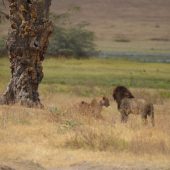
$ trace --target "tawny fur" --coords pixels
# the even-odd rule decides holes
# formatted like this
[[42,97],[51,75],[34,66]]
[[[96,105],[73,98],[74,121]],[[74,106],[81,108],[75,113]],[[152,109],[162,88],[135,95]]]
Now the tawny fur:
[[82,101],[79,105],[79,111],[81,114],[88,115],[92,116],[96,118],[101,118],[101,119],[103,118],[101,114],[102,110],[103,107],[107,107],[111,105],[110,104],[109,101],[107,97],[103,97],[100,101],[98,101],[95,99],[94,99],[89,103],[88,103],[84,101]]
[[121,115],[121,122],[127,122],[129,114],[132,114],[141,115],[142,119],[143,119],[144,123],[147,123],[147,117],[150,116],[151,118],[151,122],[154,127],[154,108],[152,103],[150,103],[143,99],[139,99],[135,98],[132,94],[126,87],[122,86],[119,86],[115,88],[113,92],[113,97],[116,102],[117,102],[118,110],[120,111]]

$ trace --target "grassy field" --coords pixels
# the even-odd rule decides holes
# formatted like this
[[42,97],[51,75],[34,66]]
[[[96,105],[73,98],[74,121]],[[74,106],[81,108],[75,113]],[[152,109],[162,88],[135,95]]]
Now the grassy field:
[[[169,76],[170,72],[170,65],[161,63],[146,63],[134,61],[114,59],[90,59],[80,60],[72,59],[68,60],[64,59],[58,59],[48,58],[44,63],[44,73],[45,75],[42,83],[40,86],[40,90],[42,94],[47,94],[52,93],[62,92],[74,94],[81,96],[87,96],[100,95],[105,93],[108,94],[111,92],[113,87],[117,85],[124,85],[129,87],[138,88],[149,88],[156,89],[163,95],[170,97],[170,80]],[[6,58],[0,59],[0,77],[1,79],[0,88],[4,89],[9,80],[10,76],[9,64]]]
[[170,89],[169,85],[170,81],[169,76],[170,69],[169,64],[164,64],[146,63],[124,60],[101,59],[81,60],[60,60],[50,59],[45,62],[44,71],[46,75],[43,84],[62,84],[71,85],[78,86],[76,85],[89,86],[102,86],[109,87],[122,84],[123,85],[134,87],[146,87],[155,88]]
[[[152,63],[144,63],[133,61],[123,60],[101,59],[79,60],[71,59],[69,60],[48,58],[44,63],[44,70],[45,76],[40,88],[41,97],[45,108],[42,110],[25,108],[18,106],[0,106],[0,162],[31,161],[38,163],[48,168],[68,166],[85,162],[94,163],[100,165],[121,165],[119,166],[130,165],[149,166],[153,169],[168,169],[170,166],[170,111],[169,98],[170,94],[169,79],[170,68],[168,64]],[[125,125],[120,123],[120,115],[114,102],[111,95],[113,87],[120,84],[129,86],[136,97],[143,97],[154,103],[155,109],[155,117],[156,125],[153,129],[149,123],[146,127],[143,125],[139,116],[130,116],[129,122]],[[106,94],[110,100],[111,106],[102,110],[103,121],[91,117],[82,115],[73,108],[82,100],[89,101],[94,98],[99,99]],[[10,77],[7,59],[3,58],[0,61],[0,90],[2,93]]]

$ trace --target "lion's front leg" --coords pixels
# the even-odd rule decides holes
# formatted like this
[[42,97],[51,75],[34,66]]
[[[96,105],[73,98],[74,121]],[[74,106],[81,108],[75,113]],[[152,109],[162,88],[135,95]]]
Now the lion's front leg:
[[128,120],[128,114],[126,114],[126,111],[122,110],[120,110],[121,116],[121,123],[126,123]]

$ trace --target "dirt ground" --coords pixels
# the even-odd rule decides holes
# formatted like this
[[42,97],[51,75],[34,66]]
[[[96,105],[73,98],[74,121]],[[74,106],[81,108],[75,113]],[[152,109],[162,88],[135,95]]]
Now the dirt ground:
[[78,164],[72,165],[70,167],[60,168],[54,168],[46,169],[40,166],[39,164],[31,162],[19,162],[15,163],[8,163],[8,165],[0,165],[0,170],[170,170],[170,167],[166,167],[154,165],[153,164],[147,165],[143,163],[141,163],[134,165],[111,165],[109,166],[105,165],[93,164],[86,162]]
[[66,168],[60,168],[48,169],[51,170],[170,170],[170,166],[169,168],[167,167],[159,167],[152,165],[146,165],[142,164],[134,165],[116,165],[108,166],[93,164],[85,163],[81,163],[83,164],[74,165],[70,167]]
[[25,161],[23,162],[18,162],[8,163],[10,162],[6,163],[2,163],[2,165],[0,162],[0,170],[47,170],[38,164],[30,161]]

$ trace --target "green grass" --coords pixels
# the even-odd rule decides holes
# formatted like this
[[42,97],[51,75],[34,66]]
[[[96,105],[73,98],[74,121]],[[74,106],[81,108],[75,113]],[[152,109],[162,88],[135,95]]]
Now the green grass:
[[159,88],[166,89],[170,88],[169,84],[170,82],[169,74],[170,72],[170,64],[154,63],[145,63],[133,61],[124,60],[102,59],[78,60],[63,60],[49,59],[45,61],[44,66],[45,77],[42,84],[58,84],[76,86],[76,85],[87,86],[105,86],[109,87],[115,85],[120,85],[120,84],[133,87],[142,87]]
[[[145,63],[134,61],[123,60],[113,59],[95,59],[97,58],[80,60],[72,59],[67,60],[65,59],[59,59],[49,58],[43,63],[44,67],[44,73],[45,75],[42,83],[40,87],[40,90],[45,93],[67,92],[74,93],[87,96],[91,94],[100,94],[104,93],[103,89],[109,89],[117,85],[124,85],[129,87],[133,87],[163,89],[170,89],[170,64],[158,63]],[[0,61],[0,78],[1,80],[0,85],[1,91],[5,87],[9,80],[10,76],[9,64],[7,59],[3,58]]]

